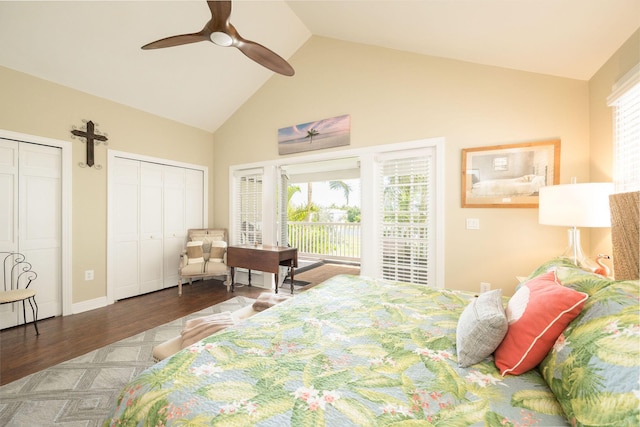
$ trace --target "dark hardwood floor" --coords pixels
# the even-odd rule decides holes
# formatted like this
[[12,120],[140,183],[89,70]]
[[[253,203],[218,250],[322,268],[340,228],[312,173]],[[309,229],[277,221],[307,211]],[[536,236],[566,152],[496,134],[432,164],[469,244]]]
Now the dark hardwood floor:
[[[266,289],[245,286],[237,288],[234,293],[227,293],[226,288],[221,282],[214,280],[205,280],[184,286],[182,298],[177,296],[177,287],[170,288],[120,301],[106,307],[68,316],[45,319],[38,322],[40,335],[36,337],[33,325],[22,325],[0,331],[0,385],[6,384],[33,373],[160,325],[174,320],[237,296],[255,298]],[[299,291],[313,286],[339,273],[359,274],[359,268],[350,266],[326,265],[295,275],[296,280],[303,280],[311,283]]]
[[36,337],[34,326],[29,324],[0,331],[0,384],[3,385],[43,369],[84,354],[88,352],[221,302],[238,295],[256,298],[264,289],[254,287],[238,287],[234,293],[227,293],[226,288],[221,282],[212,280],[194,282],[191,286],[184,286],[183,296],[178,298],[177,287],[170,288],[155,292],[119,301],[111,305],[82,313],[45,319],[38,322],[40,335]]

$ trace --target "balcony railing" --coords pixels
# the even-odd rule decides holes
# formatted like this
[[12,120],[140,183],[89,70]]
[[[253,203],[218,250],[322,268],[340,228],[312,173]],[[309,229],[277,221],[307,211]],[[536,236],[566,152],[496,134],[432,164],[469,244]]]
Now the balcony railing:
[[298,248],[299,256],[304,256],[335,259],[350,261],[359,261],[361,252],[360,249],[360,238],[361,228],[359,223],[331,223],[309,222],[288,222],[288,238],[290,246]]

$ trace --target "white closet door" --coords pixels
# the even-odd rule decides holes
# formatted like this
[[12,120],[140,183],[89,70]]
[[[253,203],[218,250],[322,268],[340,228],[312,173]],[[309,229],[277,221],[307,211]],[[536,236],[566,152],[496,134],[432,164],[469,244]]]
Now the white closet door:
[[204,226],[205,198],[205,172],[199,169],[180,166],[173,166],[163,163],[163,159],[141,158],[129,158],[126,152],[116,155],[110,154],[108,177],[109,183],[109,253],[108,294],[114,301],[177,285],[180,258],[186,244],[186,233],[188,228],[200,228]]
[[178,271],[180,260],[180,256],[186,244],[185,197],[185,169],[183,168],[168,166],[164,166],[164,210],[164,286],[166,287],[178,285]]
[[[18,251],[18,197],[19,189],[18,185],[19,161],[18,142],[0,139],[0,193],[6,202],[0,203],[0,251]],[[22,309],[15,304],[5,304],[0,306],[0,328],[7,328],[18,324],[18,309]],[[4,282],[0,281],[0,289],[4,290]],[[0,272],[3,270],[0,265]],[[0,280],[4,280],[1,276]]]
[[139,256],[139,198],[138,194],[139,188],[140,161],[117,158],[110,167],[114,169],[114,179],[113,184],[114,188],[112,194],[114,206],[112,242],[114,246],[113,254],[114,258],[114,295],[116,300],[131,297],[139,294],[139,267],[140,263]]
[[19,144],[14,141],[0,139],[0,193],[4,202],[0,204],[0,251],[13,251],[17,250],[18,222],[18,203],[15,203],[18,196],[18,165],[19,159],[18,148]]
[[[0,140],[0,188],[5,202],[0,209],[0,251],[16,251],[24,254],[38,276],[31,286],[35,290],[41,319],[62,314],[61,247],[61,191],[62,152],[61,148],[4,140]],[[17,315],[23,311],[17,304],[0,306],[0,327],[4,328],[15,325],[25,320]],[[27,321],[33,320],[28,309]]]
[[163,289],[163,229],[162,225],[163,191],[163,166],[147,162],[141,162],[140,177],[140,266],[140,294]]
[[201,170],[185,169],[185,205],[186,209],[185,214],[185,225],[186,229],[197,228],[203,228],[204,224],[204,200],[206,199],[204,193],[204,175]]
[[38,279],[31,284],[36,290],[40,318],[62,315],[61,298],[61,223],[61,152],[59,148],[30,144],[21,144],[20,151],[19,242],[19,251],[24,254],[38,275]]

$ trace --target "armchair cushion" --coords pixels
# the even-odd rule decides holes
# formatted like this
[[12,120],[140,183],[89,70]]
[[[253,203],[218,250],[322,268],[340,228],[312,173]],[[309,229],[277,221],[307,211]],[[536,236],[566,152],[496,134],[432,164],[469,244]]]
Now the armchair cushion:
[[222,262],[215,262],[211,260],[201,263],[191,263],[182,267],[179,274],[183,277],[188,278],[191,276],[210,276],[227,275],[227,266]]

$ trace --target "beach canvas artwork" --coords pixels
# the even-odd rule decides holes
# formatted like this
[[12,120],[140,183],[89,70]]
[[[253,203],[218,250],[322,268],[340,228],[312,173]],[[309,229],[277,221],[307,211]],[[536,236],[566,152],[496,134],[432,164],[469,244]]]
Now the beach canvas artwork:
[[296,125],[278,130],[278,142],[279,154],[283,155],[329,148],[348,145],[350,144],[350,115],[343,115],[335,117],[307,123]]

